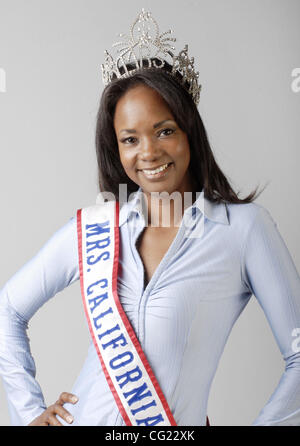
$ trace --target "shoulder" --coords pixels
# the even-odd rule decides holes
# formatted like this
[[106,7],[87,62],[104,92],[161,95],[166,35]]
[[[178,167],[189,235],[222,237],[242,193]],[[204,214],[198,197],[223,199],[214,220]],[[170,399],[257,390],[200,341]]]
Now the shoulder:
[[243,246],[250,234],[257,233],[267,233],[274,229],[277,225],[268,209],[262,205],[254,202],[251,203],[239,204],[226,203],[227,215],[230,229],[235,238],[237,238]]
[[270,213],[267,208],[260,204],[253,202],[252,203],[238,204],[226,203],[227,214],[228,216],[229,224],[234,227],[250,228],[253,224],[258,223],[258,224],[262,223],[266,219],[272,218]]

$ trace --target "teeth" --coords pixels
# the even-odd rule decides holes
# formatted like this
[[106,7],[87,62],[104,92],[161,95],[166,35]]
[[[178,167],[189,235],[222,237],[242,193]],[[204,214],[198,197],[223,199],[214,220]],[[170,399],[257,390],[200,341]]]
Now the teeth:
[[168,167],[169,163],[166,164],[154,170],[146,170],[144,169],[143,171],[148,174],[153,175],[160,172],[164,170]]

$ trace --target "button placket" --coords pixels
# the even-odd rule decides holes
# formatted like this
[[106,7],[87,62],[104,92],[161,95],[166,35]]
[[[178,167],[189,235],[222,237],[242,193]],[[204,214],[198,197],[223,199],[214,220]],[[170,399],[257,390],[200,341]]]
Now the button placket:
[[[167,251],[159,264],[156,269],[153,275],[147,285],[145,289],[142,288],[143,291],[140,298],[138,306],[137,314],[138,328],[138,335],[139,341],[143,349],[145,333],[145,317],[146,305],[148,298],[159,279],[164,269],[167,265],[172,256],[177,250],[181,242],[184,235],[185,228],[181,220],[181,222],[178,231],[175,237]],[[136,253],[137,257],[139,260],[140,265],[144,273],[144,268],[143,263],[137,250],[135,245]],[[144,285],[144,278],[143,280],[143,287]]]

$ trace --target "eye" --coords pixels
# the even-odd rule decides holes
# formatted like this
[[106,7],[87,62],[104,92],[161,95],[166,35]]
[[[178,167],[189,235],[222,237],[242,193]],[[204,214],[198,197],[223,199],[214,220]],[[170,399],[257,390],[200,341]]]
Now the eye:
[[[163,129],[160,133],[159,131],[159,135],[163,133],[164,132],[169,132],[170,130],[171,133],[171,134],[174,133],[174,130],[170,128],[165,128],[167,129]],[[164,136],[168,136],[170,133],[168,134],[167,134]]]
[[130,137],[127,138],[123,139],[122,138],[121,142],[127,144],[131,144],[131,142],[127,140],[131,140],[136,138]]
[[[129,137],[121,140],[122,143],[129,145],[133,144],[136,141],[131,141],[137,139],[133,137]],[[170,128],[165,128],[167,129],[162,129],[159,133],[158,131],[158,136],[159,136],[164,132],[172,132],[164,135],[165,136],[169,136],[169,135],[174,133],[175,130],[174,130]]]

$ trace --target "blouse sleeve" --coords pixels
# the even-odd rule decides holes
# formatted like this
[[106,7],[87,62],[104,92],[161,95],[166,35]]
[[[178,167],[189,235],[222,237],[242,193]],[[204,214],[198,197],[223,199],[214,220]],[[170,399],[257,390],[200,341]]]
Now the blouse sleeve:
[[30,350],[29,340],[27,336],[28,321],[42,305],[57,293],[79,278],[77,245],[76,218],[72,217],[66,224],[56,231],[32,259],[27,262],[11,277],[0,291],[0,371],[6,393],[12,425],[27,425],[44,411],[46,407],[41,389],[35,377],[36,373],[35,363]]
[[285,369],[273,393],[252,424],[254,426],[264,425],[273,426],[300,426],[300,349],[296,342],[295,335],[300,334],[300,278],[292,258],[282,237],[278,230],[277,226],[270,214],[264,207],[258,205],[258,211],[248,233],[243,254],[243,278],[249,289],[259,302],[269,323],[285,364]]

